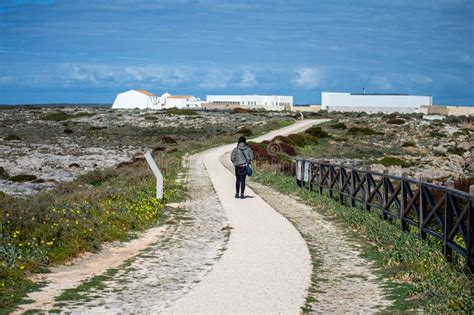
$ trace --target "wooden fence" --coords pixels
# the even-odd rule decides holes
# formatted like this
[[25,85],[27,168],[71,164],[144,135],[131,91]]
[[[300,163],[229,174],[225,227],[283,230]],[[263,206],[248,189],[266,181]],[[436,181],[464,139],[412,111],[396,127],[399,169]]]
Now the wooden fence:
[[396,220],[402,230],[407,230],[411,227],[415,228],[421,238],[432,237],[439,239],[443,245],[443,253],[448,261],[452,260],[453,250],[465,257],[468,267],[474,271],[474,211],[473,207],[474,199],[473,195],[462,191],[404,177],[391,176],[385,173],[377,173],[367,169],[363,170],[352,167],[332,164],[319,160],[304,160],[298,159],[296,167],[296,177],[298,185],[312,190],[316,190],[321,194],[326,191],[330,197],[338,199],[341,204],[347,204],[351,206],[358,204],[368,211],[378,211],[382,219]]

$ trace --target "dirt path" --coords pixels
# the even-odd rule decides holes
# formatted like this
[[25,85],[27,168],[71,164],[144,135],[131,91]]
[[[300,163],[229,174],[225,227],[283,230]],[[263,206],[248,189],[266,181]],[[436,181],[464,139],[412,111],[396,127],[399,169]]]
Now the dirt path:
[[[293,223],[305,240],[309,248],[314,267],[312,288],[309,293],[310,300],[306,306],[311,312],[335,314],[355,313],[359,314],[376,313],[383,311],[389,305],[393,302],[386,298],[384,288],[384,282],[374,273],[374,269],[369,261],[361,257],[360,245],[347,237],[343,229],[333,222],[329,221],[321,214],[314,209],[291,197],[280,193],[268,187],[255,182],[249,181],[248,185],[262,198],[276,210]],[[221,157],[221,161],[229,170],[232,166],[228,154]]]
[[[293,225],[250,189],[245,191],[250,197],[243,200],[234,198],[234,175],[226,169],[219,159],[224,154],[233,149],[235,145],[227,145],[204,152],[205,164],[218,196],[232,228],[229,242],[223,256],[204,280],[191,291],[166,310],[172,313],[186,313],[190,312],[205,313],[260,313],[264,312],[285,313],[299,313],[304,303],[311,276],[311,262],[308,249],[303,239]],[[315,124],[316,120],[306,120],[256,139],[255,142],[270,139],[277,135],[284,135],[301,131]]]

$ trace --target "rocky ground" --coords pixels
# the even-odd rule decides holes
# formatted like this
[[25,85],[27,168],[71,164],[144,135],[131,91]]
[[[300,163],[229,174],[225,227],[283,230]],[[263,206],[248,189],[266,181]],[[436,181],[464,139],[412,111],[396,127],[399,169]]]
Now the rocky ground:
[[329,133],[329,137],[320,139],[319,145],[302,150],[301,155],[310,158],[321,158],[333,162],[362,167],[367,166],[376,171],[388,170],[389,174],[401,176],[403,172],[408,176],[416,178],[424,178],[439,183],[443,183],[448,179],[472,181],[474,173],[474,125],[472,117],[450,118],[440,121],[427,120],[418,115],[369,115],[357,113],[351,114],[338,114],[332,115],[333,120],[323,125],[322,129]]
[[104,107],[0,107],[0,192],[20,196],[54,188],[58,182],[70,181],[80,175],[95,169],[101,169],[114,166],[140,156],[149,148],[158,151],[173,150],[184,141],[202,141],[210,136],[221,135],[233,135],[245,126],[255,130],[284,116],[277,113],[237,114],[218,112],[200,112],[196,113],[144,111],[136,110],[114,110]]

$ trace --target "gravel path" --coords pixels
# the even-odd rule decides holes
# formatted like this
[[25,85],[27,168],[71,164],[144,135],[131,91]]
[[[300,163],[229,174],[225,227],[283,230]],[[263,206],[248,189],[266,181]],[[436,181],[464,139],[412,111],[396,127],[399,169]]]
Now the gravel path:
[[[293,225],[250,189],[246,190],[247,198],[243,200],[234,198],[234,175],[222,165],[218,158],[232,149],[235,145],[227,145],[204,152],[205,164],[215,189],[232,228],[229,242],[223,256],[201,283],[170,307],[166,312],[177,313],[189,312],[202,313],[260,313],[264,312],[281,313],[299,313],[304,303],[311,276],[311,261],[309,251],[303,239]],[[306,120],[256,139],[258,141],[270,139],[279,134],[283,135],[298,132],[310,127],[318,121]]]

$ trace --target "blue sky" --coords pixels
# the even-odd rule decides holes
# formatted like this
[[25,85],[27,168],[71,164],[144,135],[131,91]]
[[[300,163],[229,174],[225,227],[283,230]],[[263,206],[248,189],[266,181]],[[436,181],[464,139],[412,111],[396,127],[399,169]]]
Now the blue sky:
[[138,1],[88,0],[63,1],[47,0],[0,0],[0,104],[69,102],[112,103],[116,93],[138,87],[158,93],[192,94],[203,98],[207,94],[270,94],[293,95],[296,103],[320,103],[320,91],[369,92],[433,95],[435,104],[474,105],[474,1],[470,0],[270,0],[241,1],[195,0]]

